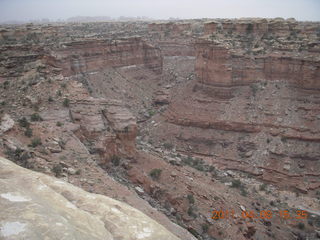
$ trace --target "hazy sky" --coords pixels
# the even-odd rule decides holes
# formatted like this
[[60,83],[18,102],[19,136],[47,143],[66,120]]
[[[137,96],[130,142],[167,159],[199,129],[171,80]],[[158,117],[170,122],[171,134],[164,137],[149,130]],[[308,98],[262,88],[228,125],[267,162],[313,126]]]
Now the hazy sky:
[[26,20],[48,18],[52,20],[61,19],[65,19],[75,16],[108,16],[112,17],[127,16],[144,16],[161,19],[166,19],[170,17],[187,18],[218,18],[253,17],[285,17],[283,18],[293,17],[299,20],[305,20],[320,21],[320,0],[159,0],[155,1],[149,0],[0,0],[0,21],[19,20]]

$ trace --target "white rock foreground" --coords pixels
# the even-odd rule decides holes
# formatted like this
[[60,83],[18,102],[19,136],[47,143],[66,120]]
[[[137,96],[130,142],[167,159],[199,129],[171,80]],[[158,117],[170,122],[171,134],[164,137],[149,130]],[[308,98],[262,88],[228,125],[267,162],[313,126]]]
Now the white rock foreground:
[[105,196],[89,193],[81,189],[70,184],[46,175],[22,168],[10,161],[0,157],[0,240],[18,240],[22,239],[43,240],[137,240],[177,240],[179,239],[159,224],[139,211],[123,203]]

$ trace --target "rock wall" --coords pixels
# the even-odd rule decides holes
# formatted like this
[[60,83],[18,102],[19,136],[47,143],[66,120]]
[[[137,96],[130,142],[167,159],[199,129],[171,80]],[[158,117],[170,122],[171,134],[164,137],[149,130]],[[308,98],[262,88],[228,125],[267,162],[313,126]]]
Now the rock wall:
[[81,73],[87,73],[102,70],[105,66],[114,67],[118,67],[134,65],[144,65],[158,73],[162,73],[162,58],[160,50],[144,42],[141,38],[137,37],[138,38],[132,38],[117,40],[87,40],[76,42],[64,43],[61,48],[58,48],[53,51],[53,54],[56,59],[58,64],[63,70],[62,72],[64,76],[68,76]]
[[222,44],[214,43],[209,40],[199,40],[196,44],[197,59],[196,60],[196,72],[199,82],[204,84],[220,86],[231,86],[246,85],[264,80],[268,81],[281,80],[288,82],[292,86],[310,89],[320,89],[320,61],[317,59],[302,57],[297,57],[285,55],[281,53],[272,53],[254,56],[241,54],[232,49]]
[[261,36],[265,34],[271,34],[275,36],[280,36],[285,37],[292,34],[299,34],[316,35],[319,29],[319,25],[314,22],[298,22],[294,19],[287,19],[287,20],[280,18],[271,19],[259,18],[250,18],[246,19],[237,19],[233,20],[229,19],[223,19],[206,22],[204,25],[204,34],[211,34],[219,32],[230,33],[242,35],[252,34]]
[[147,38],[156,45],[160,47],[164,56],[194,56],[195,54],[194,47],[192,39],[192,24],[187,22],[186,23],[164,22],[157,23],[152,23],[148,24],[148,34]]
[[85,142],[91,141],[93,143],[92,150],[99,153],[101,157],[101,163],[104,164],[114,157],[121,157],[132,158],[136,153],[135,140],[137,133],[137,126],[135,117],[117,100],[87,97],[87,98],[76,99],[71,102],[70,113],[73,122],[80,125],[80,130],[76,133],[81,140]]
[[127,240],[140,239],[179,240],[162,226],[139,211],[131,207],[126,204],[105,196],[89,193],[68,183],[43,174],[34,172],[20,167],[8,160],[0,157],[0,209],[1,213],[0,220],[0,237],[5,240],[16,239],[68,239],[72,240],[89,239],[105,240],[122,239]]

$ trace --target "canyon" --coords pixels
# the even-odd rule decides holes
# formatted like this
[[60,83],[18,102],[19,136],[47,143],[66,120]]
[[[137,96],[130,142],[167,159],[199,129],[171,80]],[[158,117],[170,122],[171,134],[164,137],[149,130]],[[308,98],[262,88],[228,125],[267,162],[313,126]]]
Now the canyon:
[[[114,217],[127,224],[150,224],[139,231],[151,226],[157,236],[135,237],[142,239],[318,239],[320,229],[320,127],[320,24],[316,22],[300,22],[293,19],[251,19],[204,19],[151,22],[128,22],[4,25],[0,27],[0,105],[0,154],[28,171],[2,159],[0,181],[14,180],[17,185],[4,184],[0,193],[24,189],[23,176],[39,177],[66,199],[64,212],[69,213],[68,201],[81,210],[94,215],[100,210],[92,205],[88,211],[84,204],[96,193],[107,205],[116,200],[125,209],[134,209],[127,222],[120,213]],[[105,225],[99,231],[107,239],[135,239],[120,234],[120,228],[108,236],[112,223],[100,214],[98,225]],[[235,211],[234,217],[213,219],[213,211]],[[292,217],[302,210],[308,217],[284,219],[278,214],[282,211],[288,211]],[[269,219],[260,214],[268,210],[274,214]],[[63,182],[67,189],[58,189],[55,181]],[[0,218],[2,235],[7,216]],[[43,198],[36,192],[29,192],[32,199]],[[129,219],[137,212],[142,216],[139,220]],[[255,212],[255,217],[245,217],[244,212]],[[72,201],[63,191],[72,192]],[[50,206],[57,210],[56,203],[51,201]],[[95,229],[87,229],[85,234],[91,234]],[[80,224],[71,220],[68,226]]]

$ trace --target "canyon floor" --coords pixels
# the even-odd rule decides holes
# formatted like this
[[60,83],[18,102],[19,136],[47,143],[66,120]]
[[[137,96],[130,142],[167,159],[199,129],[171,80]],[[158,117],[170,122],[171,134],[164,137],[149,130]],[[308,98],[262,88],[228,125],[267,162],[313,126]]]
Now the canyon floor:
[[[320,23],[278,19],[206,19],[156,22],[125,22],[6,25],[0,27],[0,155],[22,167],[54,177],[94,194],[101,194],[127,204],[143,213],[164,227],[173,239],[233,239],[320,239]],[[79,198],[74,197],[77,207],[84,209],[87,201],[81,193]],[[15,175],[30,173],[10,167]],[[113,239],[134,239],[124,237],[113,231]],[[0,216],[1,231],[8,216]],[[100,211],[98,207],[90,206],[91,214]],[[0,180],[6,181],[9,175],[5,171]],[[79,190],[65,190],[77,195]],[[163,228],[151,225],[162,233]],[[10,187],[0,186],[1,192]],[[0,209],[5,207],[0,200]]]

